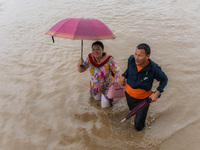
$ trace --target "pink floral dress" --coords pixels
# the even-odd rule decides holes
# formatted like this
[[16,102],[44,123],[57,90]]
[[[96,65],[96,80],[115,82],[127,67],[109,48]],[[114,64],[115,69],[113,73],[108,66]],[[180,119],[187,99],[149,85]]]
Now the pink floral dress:
[[114,58],[112,57],[110,57],[107,63],[100,67],[96,67],[93,65],[92,64],[88,56],[84,61],[83,65],[88,68],[89,66],[90,77],[91,75],[90,86],[90,93],[94,96],[99,92],[100,92],[105,95],[105,96],[108,100],[107,93],[110,84],[113,80],[112,72],[115,76],[121,75],[121,72],[119,67],[114,60]]

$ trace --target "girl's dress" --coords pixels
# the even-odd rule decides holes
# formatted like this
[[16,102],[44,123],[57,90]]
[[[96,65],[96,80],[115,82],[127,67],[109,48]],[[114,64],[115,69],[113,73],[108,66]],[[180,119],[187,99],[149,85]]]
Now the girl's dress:
[[86,59],[85,59],[83,64],[87,69],[89,66],[90,77],[91,75],[90,86],[90,92],[94,97],[97,93],[101,92],[106,98],[108,100],[107,94],[109,87],[110,84],[113,80],[113,76],[116,76],[121,75],[121,72],[119,67],[114,60],[114,59],[112,56],[105,53],[103,57],[99,63],[97,63],[95,59],[91,53],[90,53]]

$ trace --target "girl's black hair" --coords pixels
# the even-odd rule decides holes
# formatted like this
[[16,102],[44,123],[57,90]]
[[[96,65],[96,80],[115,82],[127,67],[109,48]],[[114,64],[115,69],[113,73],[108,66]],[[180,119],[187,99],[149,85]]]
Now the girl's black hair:
[[93,43],[92,46],[93,47],[95,45],[99,45],[103,50],[104,48],[104,46],[102,42],[98,41],[97,41]]

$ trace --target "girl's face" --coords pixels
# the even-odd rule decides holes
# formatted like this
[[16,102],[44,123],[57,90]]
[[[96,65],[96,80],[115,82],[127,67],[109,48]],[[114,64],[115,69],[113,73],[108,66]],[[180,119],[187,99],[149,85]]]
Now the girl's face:
[[96,60],[97,58],[98,60],[101,59],[104,51],[104,49],[103,49],[98,45],[93,45],[92,48],[92,53]]

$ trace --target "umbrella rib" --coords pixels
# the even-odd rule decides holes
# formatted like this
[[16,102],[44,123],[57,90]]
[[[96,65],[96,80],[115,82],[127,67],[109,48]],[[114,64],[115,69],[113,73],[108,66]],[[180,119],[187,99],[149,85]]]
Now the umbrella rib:
[[[78,27],[80,23],[80,21],[79,19],[77,25],[76,23],[76,28],[74,29],[76,29],[73,36],[73,39],[78,39],[80,39],[79,38],[75,38],[76,36],[77,31],[78,33]],[[84,38],[80,38],[82,41],[83,39]],[[82,19],[83,19],[83,18],[82,17]]]
[[[97,35],[96,30],[93,25],[95,24],[90,20],[90,22],[92,25],[92,27],[95,32],[95,38],[96,36]],[[98,39],[97,37],[96,40]]]
[[[65,19],[61,21],[64,21],[63,22],[58,29],[55,30],[54,33],[57,33],[58,30],[63,27],[64,23],[65,23],[64,20],[67,20]],[[54,34],[53,36],[55,36]]]

